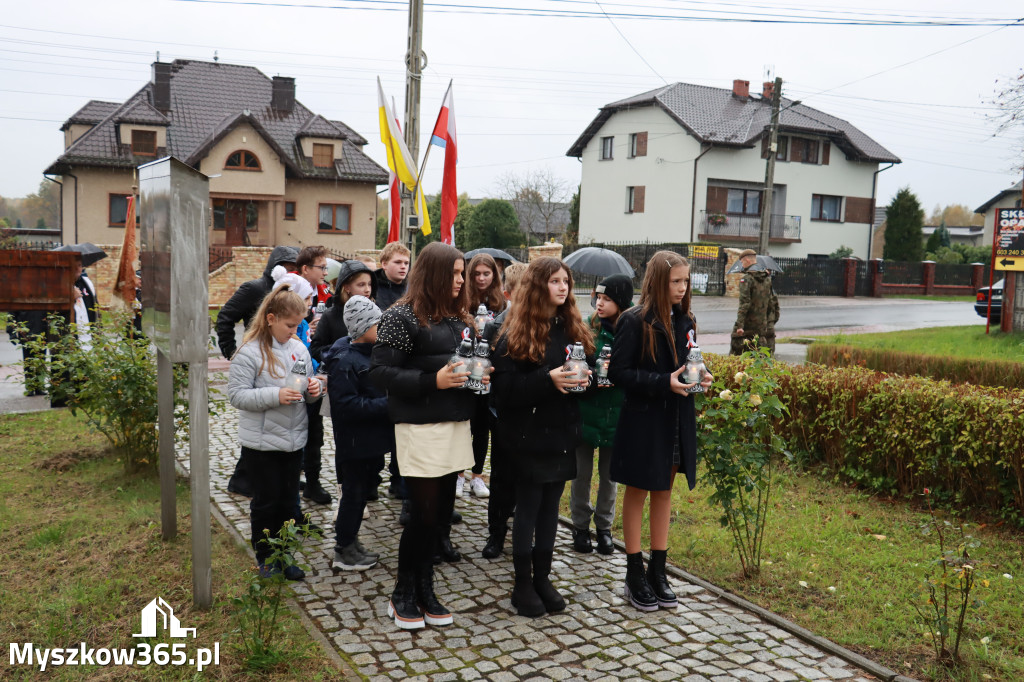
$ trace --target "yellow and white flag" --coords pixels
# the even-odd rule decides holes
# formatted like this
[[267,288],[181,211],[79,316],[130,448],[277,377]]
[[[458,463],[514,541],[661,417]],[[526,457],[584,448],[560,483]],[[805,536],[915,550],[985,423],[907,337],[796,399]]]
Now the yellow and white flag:
[[381,140],[386,149],[388,167],[408,189],[414,193],[413,212],[422,215],[421,232],[425,235],[431,234],[431,226],[424,196],[417,171],[417,165],[402,135],[399,123],[384,94],[379,76],[378,79],[379,120]]

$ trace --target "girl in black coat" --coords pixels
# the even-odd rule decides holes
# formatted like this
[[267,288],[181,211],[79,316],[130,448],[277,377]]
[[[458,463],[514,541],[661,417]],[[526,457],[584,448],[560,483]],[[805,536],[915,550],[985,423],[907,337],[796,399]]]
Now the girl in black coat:
[[494,439],[509,451],[515,485],[516,503],[513,531],[513,557],[516,581],[511,600],[519,614],[532,617],[564,609],[566,603],[550,581],[559,502],[566,481],[576,477],[575,449],[581,439],[581,420],[577,401],[580,394],[567,391],[582,385],[572,372],[563,370],[567,347],[579,341],[593,360],[593,336],[582,319],[573,297],[571,275],[560,260],[546,256],[532,261],[514,293],[513,301],[495,349],[493,398],[498,415]]
[[388,411],[395,426],[396,454],[408,490],[411,514],[400,540],[397,581],[387,611],[401,629],[420,629],[426,624],[445,625],[453,623],[452,615],[436,598],[433,588],[433,550],[438,545],[439,529],[450,522],[453,508],[456,473],[473,466],[469,422],[474,406],[474,393],[460,389],[470,372],[460,363],[448,364],[464,333],[471,333],[472,321],[467,312],[467,299],[463,276],[465,264],[461,251],[436,241],[423,248],[411,272],[406,295],[383,313],[370,363],[370,378],[388,393]]
[[[687,390],[696,385],[680,383],[680,374],[685,368],[688,333],[696,333],[696,322],[690,310],[689,265],[686,259],[671,251],[658,251],[649,261],[644,277],[639,305],[623,313],[618,320],[608,377],[626,394],[616,429],[610,475],[613,480],[626,486],[623,502],[623,531],[627,555],[625,598],[643,612],[678,606],[665,574],[672,488],[677,470],[684,470],[690,490],[696,485],[696,422],[693,396]],[[641,553],[641,527],[644,503],[650,493],[650,564],[645,575]],[[714,378],[707,374],[702,385],[709,386]]]

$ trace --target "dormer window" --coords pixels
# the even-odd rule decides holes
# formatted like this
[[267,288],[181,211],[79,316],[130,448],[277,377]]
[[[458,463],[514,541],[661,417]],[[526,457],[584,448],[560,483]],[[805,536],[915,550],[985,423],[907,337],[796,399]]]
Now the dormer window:
[[315,167],[326,168],[333,166],[334,162],[334,146],[331,144],[321,144],[313,143],[313,164]]
[[253,153],[246,150],[238,150],[228,156],[224,167],[225,169],[234,170],[261,171],[261,166],[259,160]]
[[131,149],[133,155],[146,156],[156,156],[157,142],[157,135],[156,131],[139,130],[131,130]]

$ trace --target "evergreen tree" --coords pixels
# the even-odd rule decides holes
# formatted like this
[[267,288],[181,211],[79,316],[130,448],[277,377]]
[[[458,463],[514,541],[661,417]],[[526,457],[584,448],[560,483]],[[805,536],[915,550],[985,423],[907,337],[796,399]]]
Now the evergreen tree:
[[579,224],[580,206],[581,184],[577,189],[572,198],[569,205],[570,221],[566,228],[564,240],[566,246],[570,246],[578,244],[579,240]]
[[487,199],[474,207],[466,228],[465,242],[458,247],[464,250],[470,250],[482,247],[491,247],[501,249],[521,246],[524,237],[519,228],[519,219],[511,203],[501,199]]
[[901,188],[886,209],[886,226],[883,259],[894,261],[921,261],[924,251],[924,245],[922,229],[924,222],[924,212],[917,198],[908,187]]

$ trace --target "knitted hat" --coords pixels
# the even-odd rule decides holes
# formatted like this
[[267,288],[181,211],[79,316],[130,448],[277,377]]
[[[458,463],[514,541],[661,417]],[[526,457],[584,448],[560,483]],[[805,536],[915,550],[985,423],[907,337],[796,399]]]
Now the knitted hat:
[[621,312],[632,306],[633,292],[633,286],[631,278],[623,274],[616,274],[605,278],[596,286],[596,293],[605,295],[613,301]]
[[355,340],[362,336],[372,327],[378,323],[382,316],[380,308],[368,298],[359,294],[350,298],[345,304],[343,314],[343,320],[351,339]]
[[300,298],[305,299],[313,295],[314,291],[313,287],[306,279],[295,273],[289,273],[283,266],[279,265],[273,268],[271,275],[275,282],[273,289],[276,289],[284,284],[288,284],[293,292],[299,295]]

